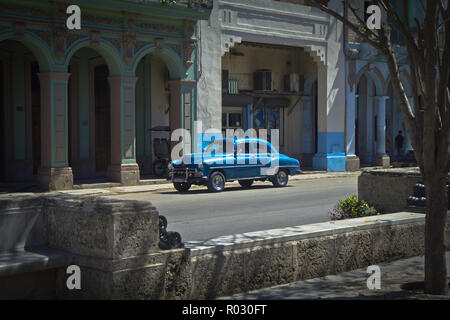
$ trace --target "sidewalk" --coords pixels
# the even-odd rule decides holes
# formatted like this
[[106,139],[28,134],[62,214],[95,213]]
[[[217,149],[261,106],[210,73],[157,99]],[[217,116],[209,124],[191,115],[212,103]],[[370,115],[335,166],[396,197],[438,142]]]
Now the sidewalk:
[[[118,186],[102,188],[72,190],[62,191],[56,191],[56,192],[68,194],[118,194],[133,193],[148,192],[169,189],[174,189],[173,184],[165,179],[150,179],[141,181],[140,185],[134,186]],[[357,176],[362,172],[336,172],[314,171],[309,171],[302,174],[289,177],[291,181],[318,179],[331,178],[339,178],[353,176]],[[232,182],[228,182],[227,185],[238,185],[237,181]],[[201,188],[205,188],[202,186],[193,186],[192,189]]]
[[[75,184],[73,190],[63,190],[48,192],[54,194],[92,195],[106,195],[119,194],[134,193],[151,192],[161,190],[173,189],[173,184],[165,179],[142,179],[139,185],[133,186],[122,186],[118,183],[104,182],[106,183],[79,184]],[[361,171],[351,172],[337,172],[315,171],[304,171],[304,173],[289,177],[291,181],[305,180],[348,177],[360,175]],[[34,194],[34,192],[6,193],[0,193],[1,195],[18,194]],[[238,185],[237,181],[231,182],[233,183],[228,182],[227,185]],[[205,188],[202,186],[193,186],[192,189],[201,188]]]
[[[221,298],[219,300],[241,300],[246,299],[271,300],[294,299],[294,300],[311,299],[377,300],[450,300],[450,296],[435,296],[407,290],[400,288],[404,284],[423,281],[424,271],[423,257],[416,257],[388,263],[380,264],[381,276],[381,290],[368,290],[366,283],[369,276],[365,269],[361,269],[309,280],[301,281],[286,285],[282,285]],[[450,275],[450,252],[447,252],[447,274]]]

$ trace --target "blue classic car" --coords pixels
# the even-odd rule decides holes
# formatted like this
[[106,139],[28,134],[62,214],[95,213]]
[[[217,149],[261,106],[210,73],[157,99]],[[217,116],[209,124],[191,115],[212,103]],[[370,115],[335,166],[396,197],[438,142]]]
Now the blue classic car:
[[281,154],[268,142],[264,140],[253,138],[242,138],[238,139],[218,139],[213,141],[204,149],[202,154],[195,154],[185,155],[182,159],[173,161],[168,165],[169,173],[169,178],[173,183],[174,187],[179,191],[184,192],[188,191],[192,184],[207,186],[211,192],[219,192],[224,190],[226,181],[230,181],[238,180],[239,184],[244,188],[248,188],[252,185],[254,181],[264,181],[269,180],[277,187],[283,187],[287,185],[289,176],[301,173],[299,161]]

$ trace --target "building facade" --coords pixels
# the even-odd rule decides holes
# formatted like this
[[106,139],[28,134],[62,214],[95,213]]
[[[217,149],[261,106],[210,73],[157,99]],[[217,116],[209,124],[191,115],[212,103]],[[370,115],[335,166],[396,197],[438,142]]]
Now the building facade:
[[[320,10],[303,5],[303,1],[239,0],[216,0],[214,4],[210,19],[199,23],[201,41],[199,51],[201,70],[198,82],[197,110],[200,119],[209,119],[203,123],[203,128],[236,129],[279,129],[279,141],[280,151],[299,160],[304,167],[333,171],[345,171],[347,160],[345,146],[345,71],[345,57],[343,47],[343,25]],[[332,1],[327,4],[341,13],[343,9],[340,1]]]
[[[389,166],[389,162],[412,149],[399,109],[391,88],[387,66],[375,49],[363,43],[338,21],[319,10],[305,5],[303,0],[260,0],[168,1],[156,0],[68,1],[0,0],[0,182],[36,181],[46,189],[71,189],[75,180],[105,178],[125,184],[137,184],[141,176],[152,172],[152,163],[157,158],[154,141],[169,141],[171,131],[182,127],[191,131],[192,151],[199,151],[207,139],[203,133],[208,130],[243,129],[268,130],[270,140],[275,138],[281,152],[299,160],[303,168],[333,171],[356,170],[365,165]],[[398,59],[401,65],[403,86],[410,92],[407,56],[399,35],[393,34]],[[81,30],[66,29],[67,6],[75,3],[81,7]],[[421,14],[416,1],[409,1],[407,10],[411,20]],[[323,1],[342,14],[349,15],[340,0]],[[400,153],[394,146],[398,131],[402,131],[406,142]],[[278,137],[270,137],[270,129],[279,129]],[[360,0],[362,17],[365,2]],[[402,10],[401,1],[393,1]]]
[[[38,181],[45,189],[72,189],[73,179],[104,177],[125,184],[137,184],[141,173],[150,172],[153,159],[152,140],[165,132],[152,131],[153,127],[190,128],[196,114],[197,20],[208,19],[211,10],[209,1],[180,1],[173,3],[158,0],[66,1],[1,1],[0,6],[0,108],[1,134],[0,182]],[[81,30],[66,29],[67,6],[77,4],[81,9]]]
[[[317,9],[306,6],[302,0],[292,1],[251,0],[245,2],[234,0],[216,0],[209,20],[199,22],[201,38],[199,52],[201,56],[197,98],[198,112],[205,121],[203,127],[227,129],[279,129],[278,144],[281,152],[298,159],[304,167],[332,171],[358,170],[362,166],[389,166],[392,160],[397,160],[413,150],[396,99],[390,84],[389,72],[383,57],[371,46],[363,43],[351,32],[336,20]],[[392,37],[395,51],[400,65],[403,85],[410,97],[409,71],[406,50],[398,33],[393,28]],[[406,9],[411,23],[421,14],[418,1],[408,1]],[[353,19],[346,8],[341,6],[341,1],[323,1],[331,8]],[[366,19],[365,9],[371,1],[355,1],[362,19]],[[395,138],[401,130],[404,137],[403,146],[400,151],[395,148]],[[402,1],[392,1],[398,12],[403,13]],[[385,14],[381,19],[388,20]]]
[[[346,80],[346,103],[347,107],[346,118],[346,149],[348,170],[354,170],[362,166],[389,166],[390,162],[404,159],[405,155],[413,153],[411,143],[407,133],[404,121],[400,111],[397,98],[393,92],[388,68],[384,58],[376,49],[369,45],[361,42],[353,32],[345,28]],[[409,67],[407,52],[399,32],[393,27],[391,31],[391,40],[400,70],[401,79],[410,103],[414,108],[411,90]],[[418,1],[405,1],[406,7],[403,7],[403,0],[390,1],[401,18],[404,12],[408,17],[410,27],[414,30],[414,18],[423,19],[423,12]],[[360,18],[365,19],[365,9],[371,1],[357,1]],[[401,130],[404,141],[402,148],[396,149],[395,140]],[[385,22],[392,24],[384,12],[381,19]],[[345,14],[350,20],[355,19],[353,15],[346,10]]]

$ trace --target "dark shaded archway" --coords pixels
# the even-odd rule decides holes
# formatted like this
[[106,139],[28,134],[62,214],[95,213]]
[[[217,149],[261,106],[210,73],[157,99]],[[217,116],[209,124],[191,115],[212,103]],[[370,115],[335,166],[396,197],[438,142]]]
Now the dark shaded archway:
[[101,64],[94,67],[94,76],[95,121],[95,144],[96,172],[106,172],[111,158],[111,114],[110,91],[109,84],[107,79],[109,74],[108,66],[105,64]]
[[110,68],[107,61],[95,49],[84,47],[73,53],[72,58],[69,63],[69,71],[71,75],[68,87],[68,121],[69,131],[68,138],[69,162],[76,180],[99,178],[105,178],[111,161],[111,94],[109,81],[110,73]]
[[39,77],[40,65],[34,53],[27,45],[15,40],[5,40],[0,42],[0,126],[1,130],[0,137],[0,182],[16,182],[33,181],[41,164],[41,92]]

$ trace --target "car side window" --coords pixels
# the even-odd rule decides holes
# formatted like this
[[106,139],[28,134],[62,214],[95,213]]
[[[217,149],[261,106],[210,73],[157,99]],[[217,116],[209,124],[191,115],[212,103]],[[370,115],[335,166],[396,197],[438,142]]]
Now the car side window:
[[238,143],[237,146],[237,153],[240,154],[248,154],[249,152],[249,144],[247,143]]
[[258,151],[256,142],[242,142],[237,145],[237,152],[240,154],[256,154]]
[[278,152],[272,145],[265,141],[259,141],[259,147],[258,149],[259,153],[278,153]]
[[234,152],[235,144],[234,146],[234,141],[224,140],[223,143],[223,152],[227,154],[233,154]]

